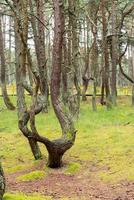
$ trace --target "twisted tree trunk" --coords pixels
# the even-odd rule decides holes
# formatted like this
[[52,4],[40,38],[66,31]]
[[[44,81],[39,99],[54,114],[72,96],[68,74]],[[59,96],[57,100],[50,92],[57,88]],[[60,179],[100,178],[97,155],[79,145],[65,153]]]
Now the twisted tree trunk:
[[48,165],[51,167],[60,167],[62,164],[62,157],[65,152],[72,147],[73,144],[75,139],[75,133],[76,133],[73,122],[71,118],[68,113],[64,111],[64,107],[61,101],[60,100],[60,91],[61,73],[62,53],[63,42],[64,24],[64,16],[63,11],[64,13],[63,5],[63,1],[61,0],[53,0],[54,8],[54,14],[55,24],[54,35],[53,56],[53,66],[51,82],[51,97],[53,108],[61,126],[62,132],[62,136],[61,138],[54,141],[52,143],[49,147],[47,147],[49,154],[49,158]]
[[[53,68],[51,78],[51,96],[53,108],[61,126],[62,131],[62,135],[60,139],[50,141],[49,139],[40,135],[39,134],[36,128],[35,119],[35,115],[40,113],[43,107],[43,104],[40,97],[40,94],[38,93],[40,80],[40,76],[33,71],[33,73],[36,79],[36,85],[34,91],[33,89],[32,98],[32,104],[30,108],[26,110],[25,102],[23,102],[21,115],[19,119],[19,127],[22,132],[23,132],[24,136],[28,138],[30,142],[32,139],[32,143],[33,145],[33,140],[37,145],[37,142],[40,142],[44,144],[48,151],[48,166],[52,168],[62,167],[62,157],[67,150],[71,148],[74,143],[75,139],[76,130],[75,130],[73,121],[71,115],[66,111],[65,106],[62,102],[61,99],[61,74],[62,52],[63,43],[64,23],[64,18],[63,11],[64,13],[63,5],[63,1],[61,0],[53,0],[54,8],[55,25],[54,34],[53,58]],[[18,96],[18,97],[21,103],[24,99],[24,96],[21,100],[21,96]],[[30,64],[30,54],[28,58]],[[28,127],[28,122],[30,122],[30,127]],[[38,148],[34,149],[38,150]],[[20,60],[19,63],[21,64]],[[20,95],[19,92],[18,95]]]
[[29,1],[30,8],[31,14],[31,23],[33,31],[34,40],[35,46],[36,55],[37,59],[38,68],[40,79],[40,91],[44,102],[43,105],[43,110],[44,112],[48,112],[48,108],[49,90],[48,82],[47,67],[47,62],[45,50],[45,36],[44,25],[45,21],[44,18],[43,9],[42,9],[44,5],[43,1],[41,0],[36,1],[36,14],[38,18],[38,20],[36,20],[34,13],[33,2],[30,0]]
[[[23,116],[27,111],[26,103],[25,100],[24,87],[29,87],[26,85],[24,86],[25,77],[26,73],[26,65],[25,67],[26,61],[26,57],[28,53],[27,45],[28,29],[28,18],[27,7],[27,3],[25,0],[23,5],[21,1],[14,1],[14,8],[16,13],[15,18],[15,24],[14,22],[15,28],[15,35],[16,55],[16,81],[17,97],[18,117],[18,124],[20,129],[20,123],[26,123],[24,122],[23,121]],[[22,131],[24,135],[28,140],[30,147],[34,157],[36,160],[42,158],[41,152],[38,145],[37,141],[33,138],[29,136],[31,136],[31,132],[29,132],[26,134]],[[31,92],[32,93],[33,93],[32,89]],[[19,15],[19,20],[18,18]],[[26,120],[27,122],[27,117]]]

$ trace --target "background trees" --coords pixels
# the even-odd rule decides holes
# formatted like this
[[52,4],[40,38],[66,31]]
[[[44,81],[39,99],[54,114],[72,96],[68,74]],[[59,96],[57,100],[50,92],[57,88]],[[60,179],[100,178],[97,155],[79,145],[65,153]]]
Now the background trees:
[[[74,144],[76,131],[74,124],[75,119],[78,117],[80,105],[80,98],[81,94],[86,101],[86,92],[88,85],[92,86],[89,92],[93,96],[92,100],[93,110],[97,111],[96,100],[97,93],[101,94],[100,103],[110,109],[116,105],[116,100],[118,93],[118,88],[129,85],[134,83],[133,78],[134,65],[133,58],[133,29],[132,25],[134,13],[134,6],[132,1],[114,1],[110,2],[106,0],[94,1],[70,1],[72,0],[65,1],[61,0],[45,1],[41,0],[37,1],[15,0],[2,0],[0,13],[6,19],[1,18],[0,40],[1,44],[0,54],[1,58],[1,86],[6,106],[11,109],[15,108],[10,102],[6,90],[6,85],[16,85],[18,120],[19,128],[27,139],[29,143],[35,159],[39,159],[42,157],[38,142],[42,143],[46,146],[49,156],[48,165],[52,167],[59,167],[62,163],[62,155]],[[53,141],[39,134],[36,127],[35,115],[39,114],[42,111],[49,112],[49,93],[50,95],[53,108],[61,126],[62,134],[61,138]],[[16,78],[12,81],[10,74],[12,71],[11,66],[15,71]],[[30,95],[30,103],[27,103],[26,93]],[[7,24],[6,29],[4,25],[5,21]]]

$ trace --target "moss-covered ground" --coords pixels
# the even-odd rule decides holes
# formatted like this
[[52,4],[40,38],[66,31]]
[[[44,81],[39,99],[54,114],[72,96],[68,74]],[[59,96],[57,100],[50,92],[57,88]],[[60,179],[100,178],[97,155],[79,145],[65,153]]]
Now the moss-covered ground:
[[[65,165],[62,172],[66,175],[89,173],[90,170],[86,171],[87,166],[92,169],[90,173],[94,173],[95,176],[103,182],[107,183],[117,183],[125,180],[130,181],[134,181],[134,109],[131,105],[131,101],[129,97],[125,98],[118,99],[118,106],[109,111],[106,108],[99,105],[97,112],[93,112],[92,110],[90,101],[81,104],[80,114],[79,119],[76,123],[76,127],[78,131],[75,145],[68,151],[64,157]],[[0,113],[0,155],[5,173],[8,174],[14,173],[19,171],[21,172],[30,169],[39,165],[39,161],[34,161],[26,139],[22,135],[18,129],[17,124],[17,115],[16,111],[11,112],[5,109],[2,99],[0,99],[0,108],[4,108]],[[37,116],[36,120],[39,133],[53,139],[60,136],[61,132],[59,124],[51,107],[48,114],[41,114]],[[34,181],[43,177],[45,178],[49,172],[44,163],[44,168],[40,170],[30,171],[18,176],[19,181]],[[6,193],[4,199],[5,200],[40,200],[44,199],[48,200],[52,197],[45,197],[38,194],[27,196],[21,193],[13,194]],[[40,144],[44,158],[46,162],[47,152],[44,146]],[[15,102],[15,96],[11,99]]]

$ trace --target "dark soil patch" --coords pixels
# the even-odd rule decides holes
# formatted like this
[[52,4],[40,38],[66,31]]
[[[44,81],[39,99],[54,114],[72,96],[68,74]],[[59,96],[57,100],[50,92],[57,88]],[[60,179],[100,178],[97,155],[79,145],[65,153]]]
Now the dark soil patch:
[[[78,197],[78,199],[84,199],[82,198],[89,200],[106,200],[104,199],[111,200],[134,200],[134,182],[129,182],[125,181],[117,184],[107,184],[95,178],[92,173],[87,176],[87,173],[81,173],[73,175],[67,175],[63,173],[63,169],[58,169],[56,170],[51,170],[49,171],[47,176],[39,180],[34,181],[24,182],[17,181],[17,177],[25,173],[29,173],[29,170],[26,171],[9,174],[6,175],[7,183],[7,191],[10,192],[17,192],[32,193],[36,192],[41,194],[46,195],[52,196],[54,200],[60,199],[62,197],[67,197],[69,198],[74,197]],[[31,169],[30,171],[37,169],[43,170],[43,164],[42,160],[41,163],[37,166],[36,167]]]

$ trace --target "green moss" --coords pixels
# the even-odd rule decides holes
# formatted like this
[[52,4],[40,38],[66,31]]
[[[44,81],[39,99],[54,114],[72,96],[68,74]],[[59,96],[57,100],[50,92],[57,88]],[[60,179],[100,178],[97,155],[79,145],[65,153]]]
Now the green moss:
[[69,165],[67,169],[65,170],[65,174],[74,174],[78,172],[80,170],[81,166],[79,163],[71,162],[73,163],[69,163]]
[[[22,193],[13,194],[7,193],[6,195],[5,193],[3,200],[52,200],[52,198],[48,196],[42,196],[36,193],[31,195],[26,195]],[[74,197],[70,198],[69,196],[69,198],[65,197],[58,199],[61,200],[87,200],[83,197],[81,197],[77,198],[79,197]]]
[[[71,160],[75,162],[81,161],[81,171],[83,170],[83,166],[88,165],[90,169],[94,165],[97,171],[95,175],[105,181],[134,180],[134,136],[134,110],[131,106],[131,97],[119,99],[119,105],[111,110],[107,112],[106,108],[99,105],[97,105],[98,108],[97,112],[93,112],[91,106],[89,102],[81,104],[80,115],[79,119],[75,126],[78,131],[76,139],[75,144],[66,154],[64,158],[66,160]],[[5,110],[0,113],[0,156],[2,160],[4,170],[8,172],[14,172],[28,168],[34,166],[35,162],[31,152],[31,150],[24,136],[18,131],[17,124],[17,113]],[[51,139],[58,138],[61,134],[61,130],[52,108],[49,109],[49,114],[45,114],[45,120],[44,118],[44,114],[37,115],[36,118],[37,127],[38,131],[47,137]],[[76,167],[68,167],[65,171],[65,173],[74,173]],[[44,145],[40,144],[41,150],[43,155],[47,156],[47,152]],[[3,102],[0,97],[0,104],[3,108]],[[88,170],[87,173],[91,173]]]
[[24,175],[17,177],[17,180],[22,181],[33,181],[44,177],[45,175],[44,171],[40,171],[36,170],[38,171],[34,171]]
[[25,166],[21,165],[17,165],[17,166],[6,168],[6,170],[4,171],[11,173],[12,173],[23,170],[24,168],[25,170]]
[[4,199],[2,200],[52,200],[50,199],[52,198],[43,196],[36,194],[32,194],[32,196],[28,195],[26,195],[22,193],[12,194],[8,193],[4,195]]

